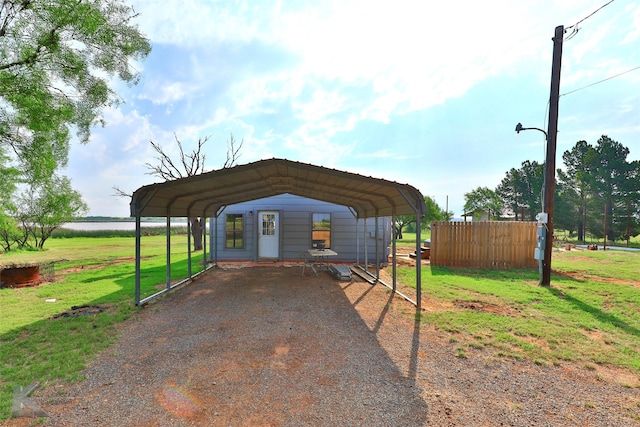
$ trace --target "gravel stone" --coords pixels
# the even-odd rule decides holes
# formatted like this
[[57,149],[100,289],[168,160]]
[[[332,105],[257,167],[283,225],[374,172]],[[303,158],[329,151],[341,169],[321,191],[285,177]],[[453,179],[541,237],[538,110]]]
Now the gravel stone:
[[[39,389],[30,397],[51,415],[41,424],[47,426],[481,426],[639,426],[640,414],[640,389],[601,380],[594,372],[574,365],[540,366],[528,361],[499,358],[486,349],[467,349],[465,358],[457,357],[457,345],[429,324],[416,322],[414,306],[381,285],[372,286],[356,277],[350,282],[339,281],[327,274],[300,276],[300,267],[257,267],[237,269],[216,269],[150,305],[122,326],[119,341],[99,355],[84,371],[85,380],[76,384],[59,384]],[[30,425],[30,419],[13,419],[3,425]],[[401,289],[405,294],[413,295],[413,290]]]

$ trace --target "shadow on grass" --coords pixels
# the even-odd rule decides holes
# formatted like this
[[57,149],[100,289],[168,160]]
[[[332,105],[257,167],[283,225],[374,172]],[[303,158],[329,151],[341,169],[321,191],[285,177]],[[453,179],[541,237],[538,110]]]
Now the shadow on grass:
[[[600,322],[611,325],[625,332],[640,338],[640,329],[616,316],[606,312],[601,309],[588,304],[581,300],[557,288],[540,286],[540,288],[545,290],[555,297],[560,298],[570,304],[576,309],[589,314]],[[524,280],[537,279],[537,272],[532,272],[529,270],[491,270],[469,269],[454,269],[447,267],[431,267],[432,275],[437,276],[452,276],[456,275],[465,276],[477,276],[485,278],[498,280],[503,279],[512,279],[515,273]],[[554,278],[568,282],[583,283],[586,281],[571,276],[556,272],[553,273]]]
[[[640,329],[613,315],[605,312],[598,308],[590,305],[573,296],[570,295],[559,289],[552,287],[542,287],[554,296],[563,300],[566,301],[577,309],[589,314],[600,322],[609,324],[626,332],[637,337],[640,337]],[[571,278],[570,280],[580,282],[580,280]]]
[[[3,363],[0,367],[0,422],[10,416],[14,387],[39,382],[45,386],[58,381],[73,381],[78,379],[87,362],[99,352],[113,343],[116,339],[115,328],[138,310],[134,304],[135,273],[132,261],[132,268],[125,268],[121,265],[107,267],[101,271],[85,271],[70,274],[84,275],[72,281],[83,286],[98,287],[116,283],[118,290],[87,301],[74,300],[76,305],[94,305],[107,306],[111,308],[99,314],[54,319],[47,317],[10,330],[0,335],[0,359]],[[156,286],[166,283],[166,266],[163,264],[141,269],[141,291],[143,295],[151,295],[157,291]],[[184,259],[171,264],[172,278],[179,280],[187,277],[188,260]],[[201,255],[192,259],[193,273],[202,259]],[[63,312],[71,307],[60,307]],[[114,273],[114,269],[119,269],[121,273]]]
[[[93,283],[108,280],[113,280],[113,282],[121,286],[121,290],[97,299],[92,302],[97,303],[114,302],[113,299],[116,295],[119,301],[126,298],[125,295],[129,297],[133,306],[135,294],[135,265],[131,262],[131,267],[126,272],[120,273],[107,274],[100,276],[94,276],[81,280],[82,283]],[[166,265],[159,265],[153,267],[141,268],[140,274],[141,280],[141,297],[144,298],[157,292],[157,287],[166,285]],[[171,263],[171,282],[173,283],[188,278],[188,259],[183,260]],[[202,255],[192,258],[192,275],[199,273],[202,268]]]

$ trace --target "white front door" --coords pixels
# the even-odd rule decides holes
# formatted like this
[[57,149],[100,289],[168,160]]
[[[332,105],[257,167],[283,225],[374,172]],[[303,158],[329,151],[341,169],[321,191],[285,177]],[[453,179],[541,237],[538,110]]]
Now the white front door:
[[260,211],[258,215],[259,220],[258,227],[258,258],[273,258],[277,259],[279,256],[279,213],[275,211]]

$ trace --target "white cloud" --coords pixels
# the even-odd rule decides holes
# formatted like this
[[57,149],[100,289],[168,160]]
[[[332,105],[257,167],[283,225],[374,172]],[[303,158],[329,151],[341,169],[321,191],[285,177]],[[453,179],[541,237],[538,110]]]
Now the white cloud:
[[189,95],[193,93],[197,90],[197,87],[193,85],[189,85],[184,82],[170,82],[172,83],[158,81],[150,84],[147,91],[139,97],[142,99],[147,99],[158,105],[170,104],[185,99]]
[[[508,0],[442,2],[362,0],[293,0],[265,1],[242,0],[134,0],[142,31],[150,37],[154,49],[147,60],[139,87],[115,86],[127,104],[106,113],[107,129],[96,130],[87,151],[76,149],[70,162],[81,160],[87,191],[105,193],[115,184],[135,187],[152,182],[142,166],[153,159],[148,140],[172,146],[175,134],[189,147],[200,137],[212,135],[207,161],[209,168],[223,164],[229,133],[244,141],[241,163],[276,156],[350,170],[406,182],[420,182],[426,194],[459,194],[481,185],[494,186],[503,172],[528,157],[541,158],[539,140],[532,137],[519,142],[517,154],[504,149],[517,138],[511,130],[514,123],[544,116],[550,74],[553,30],[558,25],[570,26],[602,5],[600,0],[547,0],[519,2]],[[640,58],[633,47],[640,34],[640,7],[637,2],[625,5],[615,2],[582,23],[578,35],[564,44],[562,91],[568,91],[636,66]],[[640,80],[640,71],[609,82],[606,91],[582,91],[561,102],[561,137],[576,140],[600,128],[627,132],[635,126],[629,120],[639,104],[628,96],[629,87]],[[505,94],[500,81],[512,81],[517,93]],[[455,112],[454,104],[474,111]],[[95,204],[109,205],[94,194]],[[466,170],[463,181],[454,171]]]
[[629,14],[630,18],[632,22],[625,38],[621,42],[622,45],[629,44],[634,42],[640,38],[640,7],[638,7],[638,3],[634,2],[627,5],[625,9],[625,13]]

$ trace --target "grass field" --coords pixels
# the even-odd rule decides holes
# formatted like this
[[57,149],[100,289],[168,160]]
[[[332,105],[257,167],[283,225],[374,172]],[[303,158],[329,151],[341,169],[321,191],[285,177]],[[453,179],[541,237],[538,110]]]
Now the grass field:
[[[462,358],[472,349],[489,349],[501,356],[529,359],[540,364],[556,364],[572,360],[594,369],[600,364],[629,370],[636,379],[640,378],[640,253],[616,251],[555,251],[552,258],[553,271],[551,288],[539,287],[539,271],[507,270],[452,269],[441,267],[423,269],[423,295],[427,295],[433,308],[420,316],[422,321],[450,334],[450,341],[459,343],[458,354]],[[415,280],[415,269],[404,267],[399,272],[401,282],[411,285]]]
[[[87,362],[101,350],[112,344],[117,337],[117,328],[123,321],[136,313],[138,309],[133,305],[134,287],[134,237],[93,238],[82,237],[52,239],[47,242],[46,250],[41,252],[29,251],[0,255],[0,262],[6,264],[55,261],[56,281],[36,287],[17,289],[0,289],[0,420],[10,415],[13,386],[25,386],[38,380],[43,386],[56,381],[75,381]],[[141,290],[143,297],[156,292],[166,282],[166,244],[164,236],[143,236],[141,248]],[[186,235],[171,237],[172,278],[181,279],[187,276]],[[51,319],[57,314],[79,305],[99,305],[108,309],[99,315]],[[202,270],[202,252],[192,258],[193,274]],[[56,303],[46,303],[46,299],[55,299]]]
[[[469,357],[471,353],[479,351],[499,357],[528,359],[539,364],[562,364],[569,360],[594,371],[603,366],[626,371],[637,379],[640,373],[640,317],[640,254],[614,251],[554,252],[552,288],[538,287],[538,271],[508,270],[459,270],[423,267],[423,296],[429,301],[428,310],[421,315],[421,321],[445,333],[457,345],[457,357]],[[134,278],[134,239],[130,237],[76,237],[51,239],[43,252],[25,252],[0,255],[2,264],[56,261],[56,282],[32,288],[0,289],[0,421],[10,415],[12,387],[38,381],[47,386],[59,381],[76,381],[88,361],[115,341],[124,320],[136,315],[138,309],[133,306]],[[149,296],[166,282],[164,236],[144,236],[142,240],[142,293]],[[186,277],[186,235],[174,235],[172,239],[172,277],[179,279]],[[72,306],[85,304],[106,306],[107,310],[99,315],[51,319],[53,315],[67,310]],[[415,269],[399,267],[400,281],[411,286],[415,283]],[[193,272],[201,271],[202,253],[193,260]],[[412,245],[409,239],[398,244]],[[45,299],[55,299],[56,303],[46,303]]]

